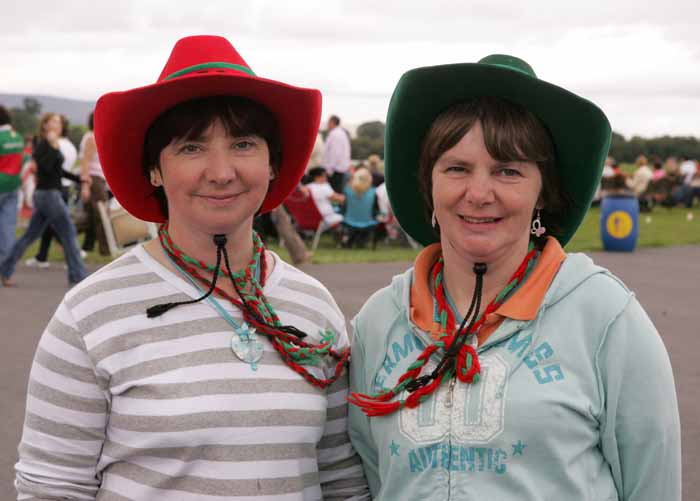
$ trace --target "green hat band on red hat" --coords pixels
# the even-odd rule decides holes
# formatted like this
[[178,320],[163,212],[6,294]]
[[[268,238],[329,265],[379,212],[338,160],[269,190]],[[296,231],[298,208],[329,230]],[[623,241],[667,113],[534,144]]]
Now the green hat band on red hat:
[[211,62],[190,66],[177,71],[169,75],[162,80],[164,81],[187,74],[212,68],[223,69],[232,69],[243,72],[251,76],[256,76],[254,72],[251,69],[241,65],[223,62]]

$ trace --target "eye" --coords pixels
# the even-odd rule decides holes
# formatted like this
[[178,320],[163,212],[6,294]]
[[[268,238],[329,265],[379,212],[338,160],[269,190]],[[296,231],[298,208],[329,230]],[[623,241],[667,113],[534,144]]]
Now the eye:
[[448,165],[445,170],[445,172],[450,173],[460,173],[465,172],[466,168],[464,166],[460,165]]
[[233,146],[235,150],[242,151],[247,151],[253,149],[256,145],[255,141],[246,137],[245,139],[241,139],[234,141]]
[[190,154],[197,153],[201,151],[202,149],[201,145],[200,145],[196,143],[185,143],[179,147],[177,151],[179,152],[177,153]]
[[501,175],[505,177],[517,177],[522,176],[521,172],[517,169],[510,167],[504,166],[506,167],[501,167],[498,171],[499,175]]

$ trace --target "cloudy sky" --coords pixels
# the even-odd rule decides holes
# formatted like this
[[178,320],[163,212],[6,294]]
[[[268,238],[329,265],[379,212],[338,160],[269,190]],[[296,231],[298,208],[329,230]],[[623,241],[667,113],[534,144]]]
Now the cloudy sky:
[[324,114],[337,113],[347,124],[384,119],[392,89],[403,72],[418,66],[475,61],[490,53],[513,54],[529,62],[541,78],[565,87],[597,103],[608,114],[614,130],[627,136],[700,135],[700,3],[696,0],[615,0],[575,2],[556,0],[517,1],[377,0],[190,0],[48,1],[32,0],[4,6],[0,44],[0,93],[33,93],[92,100],[107,92],[154,83],[178,37],[195,34],[226,35],[258,75],[297,85],[320,88],[324,95]]

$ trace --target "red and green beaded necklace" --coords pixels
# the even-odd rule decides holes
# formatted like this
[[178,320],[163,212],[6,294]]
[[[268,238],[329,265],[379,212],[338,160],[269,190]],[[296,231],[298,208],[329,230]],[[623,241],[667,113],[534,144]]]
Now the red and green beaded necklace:
[[[476,334],[485,321],[487,316],[497,310],[505,301],[511,292],[521,284],[536,261],[537,251],[531,243],[527,254],[503,290],[491,301],[482,314],[478,315],[481,292],[481,281],[486,269],[485,265],[476,264],[473,269],[477,275],[477,283],[473,300],[468,312],[459,328],[455,328],[455,315],[448,303],[444,280],[444,261],[442,257],[434,264],[431,274],[441,329],[437,341],[427,346],[401,377],[393,388],[374,395],[352,393],[347,401],[358,406],[367,416],[380,416],[390,414],[404,407],[415,408],[439,387],[443,381],[448,381],[453,377],[466,384],[478,382],[480,373],[480,365],[476,347],[466,342],[468,337]],[[443,355],[435,370],[430,374],[420,375],[431,356],[442,349]],[[393,400],[405,390],[411,394],[405,399]],[[473,312],[473,317],[468,326],[463,327]]]
[[[335,341],[335,334],[329,330],[320,332],[322,342],[317,345],[303,341],[306,334],[291,326],[283,325],[275,311],[263,292],[265,281],[265,272],[264,245],[257,233],[253,230],[253,242],[254,250],[252,259],[244,269],[235,272],[231,270],[225,245],[227,238],[223,235],[214,235],[214,241],[217,247],[217,263],[213,266],[185,254],[172,240],[164,224],[159,229],[159,240],[168,257],[184,272],[207,288],[208,292],[202,297],[196,300],[156,305],[147,309],[148,318],[156,317],[177,306],[198,302],[214,293],[230,302],[241,310],[245,321],[258,332],[267,336],[286,364],[310,383],[320,388],[326,388],[340,377],[349,357],[349,349],[345,349],[339,353],[332,348]],[[329,378],[318,378],[310,373],[304,366],[319,364],[325,357],[330,357],[334,366],[334,374]],[[219,275],[229,278],[239,297],[235,298],[215,284]],[[211,281],[200,274],[200,270],[214,273]],[[223,267],[221,261],[222,254],[225,262]]]

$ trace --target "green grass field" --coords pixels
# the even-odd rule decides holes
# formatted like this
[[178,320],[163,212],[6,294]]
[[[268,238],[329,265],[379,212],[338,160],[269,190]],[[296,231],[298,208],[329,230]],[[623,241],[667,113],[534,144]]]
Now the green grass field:
[[[696,208],[691,210],[682,208],[655,208],[652,212],[640,214],[638,247],[658,247],[695,244],[700,246],[700,209]],[[318,264],[362,262],[379,262],[412,261],[418,251],[393,244],[380,243],[376,250],[366,249],[338,249],[330,236],[324,234],[312,262]],[[592,207],[578,231],[566,248],[569,252],[582,251],[594,251],[603,250],[600,235],[600,210]],[[51,262],[63,262],[62,248],[58,245],[53,243],[48,257]],[[111,261],[110,257],[100,256],[97,252],[89,253],[86,263],[91,264],[105,264]],[[277,246],[275,242],[270,242],[268,247],[280,254],[285,261],[289,259],[286,250]],[[23,260],[36,254],[38,247],[38,241],[27,250]],[[688,214],[692,214],[692,219],[688,220]],[[19,236],[22,230],[18,230]]]

